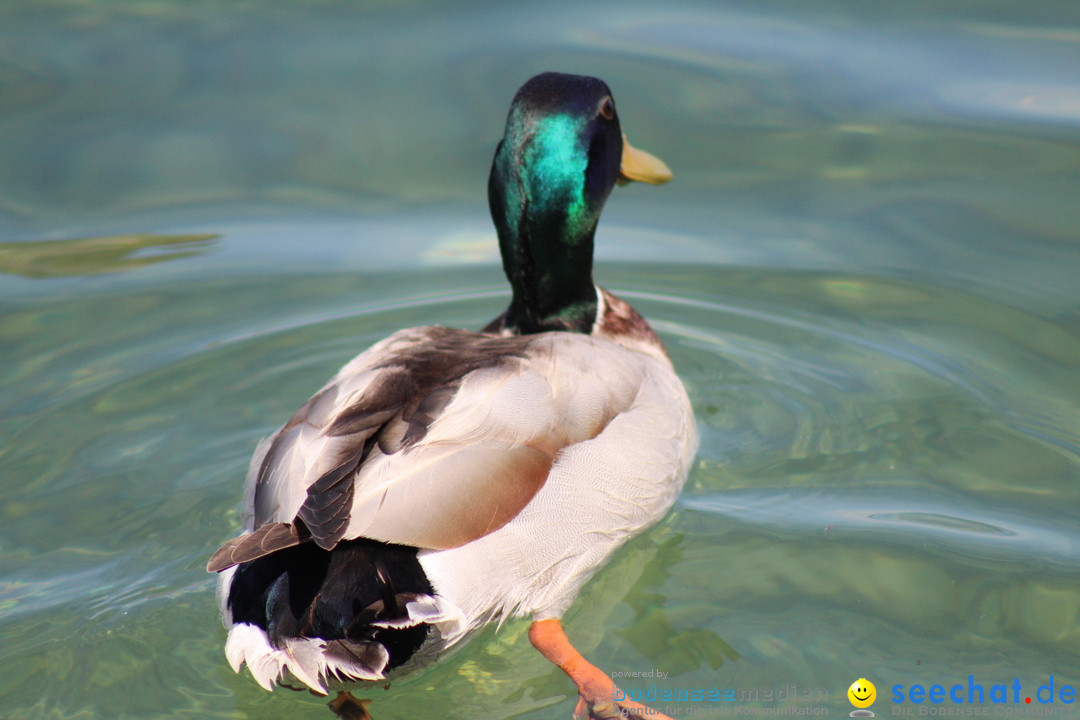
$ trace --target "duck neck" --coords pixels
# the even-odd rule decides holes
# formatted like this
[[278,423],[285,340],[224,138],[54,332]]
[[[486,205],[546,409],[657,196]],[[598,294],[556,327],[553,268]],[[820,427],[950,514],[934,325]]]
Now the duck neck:
[[507,327],[522,334],[558,330],[590,332],[595,321],[597,297],[592,275],[594,236],[600,208],[587,200],[585,173],[588,162],[587,152],[568,137],[576,131],[568,122],[560,126],[557,121],[533,130],[527,139],[507,138],[499,145],[489,182],[489,201],[499,240],[504,269],[513,290],[513,298],[504,319]]

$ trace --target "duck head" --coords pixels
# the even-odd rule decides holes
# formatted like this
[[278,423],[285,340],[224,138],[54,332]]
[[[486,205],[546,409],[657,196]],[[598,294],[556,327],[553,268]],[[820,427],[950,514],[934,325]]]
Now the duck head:
[[594,232],[604,204],[615,184],[635,180],[658,184],[671,179],[670,170],[658,159],[626,143],[609,87],[598,78],[547,72],[528,80],[514,96],[503,137],[496,150],[488,186],[490,210],[497,229],[504,268],[514,294],[504,325],[522,334],[555,330],[590,331],[596,316],[597,297],[592,275]]

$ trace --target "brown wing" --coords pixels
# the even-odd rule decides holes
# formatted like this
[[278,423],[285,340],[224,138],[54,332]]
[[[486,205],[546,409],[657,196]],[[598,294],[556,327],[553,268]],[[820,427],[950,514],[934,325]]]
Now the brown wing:
[[[480,369],[501,367],[524,356],[530,339],[492,337],[455,329],[432,327],[400,332],[350,364],[334,381],[308,401],[274,437],[254,477],[253,509],[255,530],[227,543],[212,557],[207,570],[218,571],[312,539],[327,550],[343,539],[351,520],[357,479],[368,460],[407,454],[424,439],[431,424],[454,397],[464,378]],[[412,518],[428,530],[408,535],[420,546],[458,544],[498,527],[515,515],[541,486],[552,461],[551,454],[528,448],[490,448],[505,456],[498,465],[513,477],[506,483],[491,512],[474,516],[460,509],[445,514],[429,504]],[[474,505],[483,500],[485,482],[475,482],[455,491],[458,500]],[[415,493],[437,491],[430,486],[435,477],[426,477],[409,491]],[[476,454],[476,449],[462,448],[466,455]]]
[[311,539],[327,550],[344,538],[362,537],[421,548],[442,549],[457,547],[492,532],[516,517],[543,485],[564,447],[596,437],[615,416],[630,407],[640,389],[644,371],[641,356],[606,341],[575,333],[549,333],[525,337],[498,337],[442,328],[420,328],[398,333],[350,363],[330,384],[308,402],[273,439],[252,475],[250,532],[216,554],[213,568],[220,569]]

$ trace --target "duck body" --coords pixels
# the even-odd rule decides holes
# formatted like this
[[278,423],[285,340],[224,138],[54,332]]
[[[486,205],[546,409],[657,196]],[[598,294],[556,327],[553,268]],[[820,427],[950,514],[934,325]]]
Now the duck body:
[[245,488],[243,534],[215,552],[207,568],[219,573],[219,606],[229,634],[225,652],[235,671],[246,664],[260,685],[304,685],[320,693],[423,665],[488,623],[526,615],[544,632],[530,633],[535,646],[576,680],[588,713],[614,688],[591,689],[595,678],[576,677],[558,658],[564,637],[556,624],[586,581],[622,544],[666,515],[684,483],[698,443],[690,401],[655,333],[633,307],[592,283],[592,237],[602,204],[618,179],[656,179],[658,161],[624,145],[610,93],[600,80],[548,73],[527,82],[516,96],[488,186],[506,272],[515,293],[508,310],[479,333],[435,326],[401,330],[352,360],[275,434],[259,446],[252,460]]
[[[696,439],[688,397],[653,334],[631,307],[603,292],[605,314],[594,334],[555,332],[507,337],[439,327],[403,329],[352,361],[254,455],[248,482],[243,539],[306,515],[312,487],[340,467],[342,458],[364,457],[333,498],[347,513],[340,539],[324,550],[313,538],[225,569],[219,580],[221,611],[231,629],[226,653],[236,668],[244,661],[262,684],[300,681],[320,692],[356,680],[381,680],[390,669],[425,662],[488,623],[517,616],[560,617],[585,582],[621,544],[662,518],[682,488]],[[327,640],[350,640],[366,644],[349,652],[370,661],[342,666],[320,656]],[[441,413],[420,432],[426,404],[442,403],[438,395],[451,385],[458,386]],[[362,405],[373,425],[358,431],[357,407]],[[332,528],[311,516],[308,527],[313,536]],[[385,388],[389,381],[411,390],[393,398]],[[230,547],[230,560],[247,557],[242,545]],[[418,359],[422,354],[447,364],[435,369]],[[388,615],[390,591],[396,599],[398,617]],[[371,403],[376,395],[387,399],[383,410]],[[367,645],[385,640],[386,654]]]

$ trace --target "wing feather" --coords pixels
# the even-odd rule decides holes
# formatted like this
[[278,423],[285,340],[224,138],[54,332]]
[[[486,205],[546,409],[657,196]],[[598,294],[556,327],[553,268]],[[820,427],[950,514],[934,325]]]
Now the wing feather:
[[294,524],[277,522],[265,525],[252,532],[231,540],[221,547],[210,559],[207,566],[208,572],[218,572],[234,565],[251,561],[282,549],[297,545],[307,540],[309,536],[302,527]]
[[220,570],[310,538],[327,550],[344,538],[362,537],[430,549],[454,548],[492,532],[513,519],[541,488],[563,448],[596,436],[615,416],[631,407],[641,382],[641,363],[633,353],[612,343],[577,334],[553,333],[521,337],[499,337],[437,327],[400,331],[352,361],[272,438],[263,458],[249,475],[254,513],[249,533],[228,543],[212,557],[210,569]]

